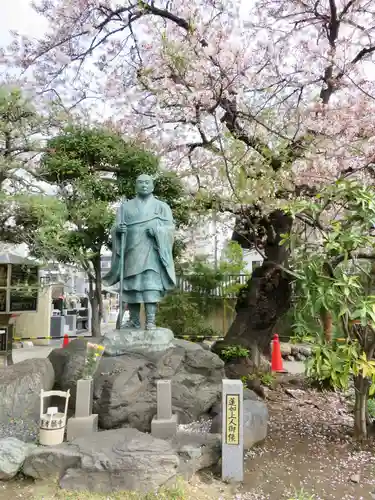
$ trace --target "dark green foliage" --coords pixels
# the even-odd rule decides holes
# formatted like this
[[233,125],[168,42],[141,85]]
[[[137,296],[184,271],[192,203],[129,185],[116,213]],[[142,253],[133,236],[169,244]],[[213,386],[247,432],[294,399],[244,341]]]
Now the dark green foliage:
[[247,349],[239,345],[234,345],[232,346],[226,346],[225,348],[221,350],[219,355],[223,361],[227,362],[240,358],[245,358],[249,356],[250,351]]
[[124,194],[131,195],[134,191],[133,180],[142,173],[154,174],[158,173],[159,161],[155,155],[134,144],[124,141],[120,134],[105,129],[74,126],[70,126],[60,135],[51,139],[48,143],[49,152],[44,155],[41,163],[43,175],[48,182],[59,184],[85,177],[89,174],[100,172],[114,173],[116,178],[121,178],[121,184],[116,184],[116,191],[113,195],[113,199]]
[[358,360],[358,347],[354,344],[341,344],[335,343],[331,345],[321,341],[320,343],[312,347],[312,355],[306,364],[306,373],[312,383],[321,389],[328,389],[333,390],[337,389],[344,390],[348,389],[349,384],[352,371],[352,358]]
[[206,337],[216,337],[220,334],[212,328],[206,325],[205,316],[199,312],[199,305],[195,297],[188,293],[176,292],[166,296],[159,306],[157,316],[157,323],[162,326],[171,329],[177,337],[188,336],[193,338],[201,336]]
[[[42,156],[40,174],[42,179],[57,186],[58,196],[67,207],[68,221],[72,223],[71,229],[65,230],[64,241],[73,261],[83,253],[84,260],[100,253],[103,247],[110,246],[110,230],[114,221],[114,212],[112,204],[124,198],[130,198],[134,196],[135,179],[142,173],[147,173],[156,177],[155,195],[170,205],[178,227],[189,222],[189,208],[185,203],[183,186],[175,175],[162,172],[159,167],[159,161],[156,156],[133,143],[125,141],[118,133],[103,129],[70,126],[60,135],[51,139],[48,143],[47,152]],[[60,246],[56,251],[59,258],[63,260]]]
[[190,292],[177,292],[166,297],[159,306],[158,318],[158,324],[168,327],[178,336],[193,336],[220,337],[219,333],[206,325],[206,319],[215,309],[224,307],[224,302],[229,295],[236,294],[241,287],[238,283],[226,282],[226,276],[242,272],[245,266],[242,256],[242,251],[237,243],[230,243],[225,255],[226,259],[221,262],[217,268],[202,259],[197,258],[178,267],[179,271],[184,270],[183,278],[190,287]]

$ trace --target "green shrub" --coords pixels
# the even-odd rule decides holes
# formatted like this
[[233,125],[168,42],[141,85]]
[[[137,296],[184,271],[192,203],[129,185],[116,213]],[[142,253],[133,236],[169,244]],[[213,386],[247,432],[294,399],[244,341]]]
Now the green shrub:
[[353,371],[352,363],[353,359],[358,359],[358,347],[354,344],[327,344],[322,342],[312,347],[312,356],[306,363],[306,374],[312,383],[317,385],[323,389],[334,389],[347,390]]
[[232,346],[228,346],[221,350],[219,355],[222,360],[226,362],[230,361],[234,359],[243,358],[248,357],[249,353],[249,350],[239,345],[234,345]]
[[194,297],[187,293],[178,291],[165,297],[158,307],[157,320],[158,324],[163,326],[172,330],[176,336],[188,336],[193,338],[201,336],[208,337],[216,337],[220,336],[219,332],[210,327],[205,324],[205,318],[201,313]]

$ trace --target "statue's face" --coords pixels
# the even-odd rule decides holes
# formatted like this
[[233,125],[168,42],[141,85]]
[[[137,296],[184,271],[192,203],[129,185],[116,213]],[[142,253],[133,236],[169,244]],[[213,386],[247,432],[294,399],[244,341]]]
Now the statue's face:
[[151,177],[147,175],[143,175],[139,176],[136,182],[136,193],[141,196],[146,196],[152,193],[154,189],[154,186],[153,181]]

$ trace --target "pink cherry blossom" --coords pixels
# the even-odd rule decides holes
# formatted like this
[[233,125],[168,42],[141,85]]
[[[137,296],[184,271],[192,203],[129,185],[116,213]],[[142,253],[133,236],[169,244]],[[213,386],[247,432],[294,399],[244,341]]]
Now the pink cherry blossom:
[[35,9],[49,21],[49,31],[36,41],[15,33],[13,43],[1,53],[0,60],[20,67],[39,89],[58,88],[63,95],[83,102],[86,97],[101,99],[112,106],[110,121],[113,126],[147,144],[161,154],[166,167],[176,170],[192,185],[215,192],[237,203],[261,202],[271,207],[278,203],[279,193],[291,192],[299,185],[316,185],[332,181],[343,175],[357,175],[365,182],[371,180],[370,168],[375,158],[375,127],[373,123],[375,88],[374,62],[375,48],[375,5],[365,0],[259,0],[249,3],[236,0],[212,0],[132,2],[128,0],[119,3],[114,0],[44,0],[35,2]]

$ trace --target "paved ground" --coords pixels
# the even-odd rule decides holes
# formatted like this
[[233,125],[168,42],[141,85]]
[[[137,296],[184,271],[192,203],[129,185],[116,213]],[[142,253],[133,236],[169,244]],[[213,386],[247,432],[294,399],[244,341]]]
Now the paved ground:
[[[42,346],[26,347],[17,349],[13,349],[13,359],[14,363],[20,362],[26,359],[35,358],[43,358],[47,357],[52,350],[62,345],[63,339],[59,340],[51,340],[50,345],[46,346]],[[101,330],[103,335],[107,330],[111,330],[115,327],[115,323],[111,322],[108,324],[103,324]],[[86,338],[93,338],[91,337],[85,337]]]
[[51,345],[47,346],[37,346],[17,349],[13,349],[12,354],[13,352],[13,362],[16,363],[32,358],[46,358],[52,350],[57,347],[61,346],[62,342],[60,341],[51,341]]
[[284,361],[283,359],[283,366],[286,371],[291,374],[297,374],[304,373],[305,371],[305,366],[303,362],[299,361]]

